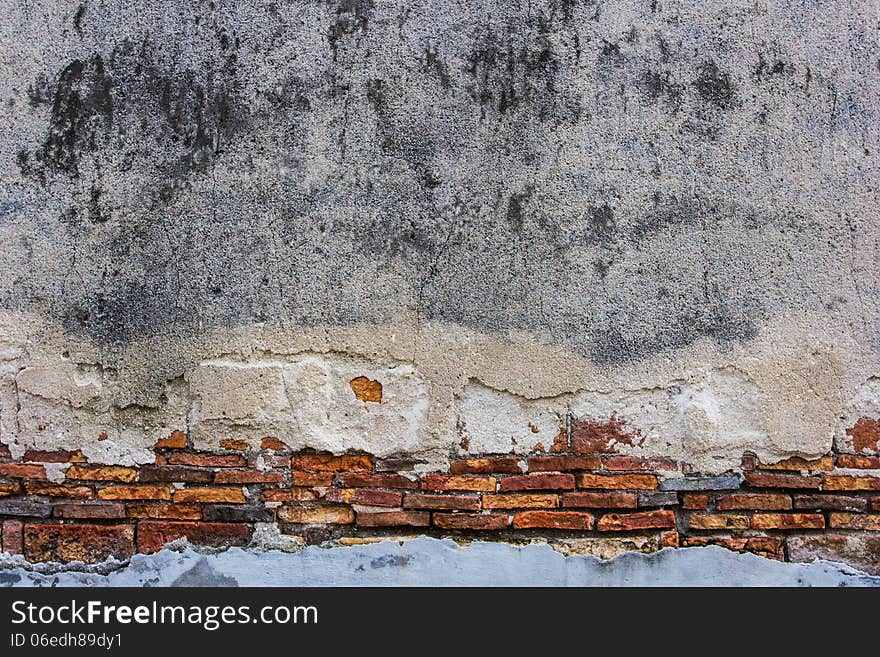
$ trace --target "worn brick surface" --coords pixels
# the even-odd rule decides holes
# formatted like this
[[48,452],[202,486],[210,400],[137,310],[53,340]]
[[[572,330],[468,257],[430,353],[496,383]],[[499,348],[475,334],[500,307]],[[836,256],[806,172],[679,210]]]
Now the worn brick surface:
[[461,530],[484,531],[494,531],[506,529],[509,524],[509,519],[507,515],[495,514],[461,513],[434,513],[432,517],[434,525],[444,529]]
[[812,495],[796,495],[794,498],[794,508],[805,510],[830,510],[839,511],[862,512],[866,511],[868,503],[865,498],[851,496],[830,494],[814,494]]
[[46,479],[46,473],[44,465],[32,464],[10,463],[0,463],[0,477],[5,477],[29,479]]
[[100,481],[107,481],[125,483],[131,483],[135,481],[137,477],[137,470],[131,467],[115,466],[91,466],[71,465],[67,470],[65,474],[66,479],[71,480]]
[[423,476],[420,483],[423,490],[452,490],[478,492],[494,492],[496,488],[496,478],[489,476],[467,475],[445,475],[436,474]]
[[355,516],[354,510],[348,506],[314,505],[316,506],[282,506],[277,509],[277,518],[282,522],[300,524],[350,524],[354,522]]
[[19,555],[23,554],[24,547],[23,540],[23,522],[16,520],[4,520],[0,525],[0,548],[4,552],[14,555]]
[[53,516],[60,519],[120,519],[126,517],[125,505],[118,503],[96,503],[88,504],[76,503],[74,504],[55,504],[53,508]]
[[818,476],[805,476],[790,474],[772,473],[754,472],[745,474],[745,481],[750,486],[765,488],[804,489],[818,489],[822,483],[822,477]]
[[708,506],[708,495],[704,494],[690,493],[686,493],[682,495],[682,505],[684,509],[691,510],[705,510]]
[[450,463],[450,472],[453,474],[467,474],[520,473],[519,459],[511,457],[456,460]]
[[195,502],[212,503],[244,503],[246,499],[241,489],[234,487],[205,487],[201,488],[188,488],[175,491],[173,497],[175,503],[191,503]]
[[484,509],[544,509],[559,507],[559,496],[555,494],[543,493],[502,493],[500,494],[484,494],[482,497],[482,505]]
[[89,486],[66,484],[56,484],[45,481],[29,481],[24,484],[26,492],[30,495],[52,497],[62,497],[80,499],[92,499],[95,494],[94,489]]
[[428,527],[430,524],[430,512],[425,511],[405,510],[395,510],[393,511],[359,511],[357,514],[357,525],[364,527],[399,527],[403,526],[414,527]]
[[880,491],[880,477],[864,476],[832,475],[826,475],[822,490],[874,491]]
[[543,473],[541,474],[534,474],[505,477],[501,479],[500,490],[504,492],[526,491],[533,490],[570,490],[575,488],[575,477],[571,474],[555,474]]
[[675,461],[665,458],[648,458],[620,455],[608,456],[602,458],[602,465],[604,469],[612,471],[662,471],[666,472],[678,470],[678,465]]
[[402,500],[402,494],[398,491],[389,491],[352,488],[354,489],[331,489],[325,494],[325,499],[330,502],[354,504],[369,506],[400,507]]
[[161,550],[165,544],[185,537],[192,544],[220,547],[239,546],[245,546],[250,542],[252,531],[248,525],[235,523],[168,521],[145,520],[138,523],[137,534],[137,550],[142,553],[151,553]]
[[601,468],[601,458],[597,456],[547,455],[549,456],[532,456],[528,458],[528,472],[543,472],[589,470],[597,470]]
[[798,513],[760,513],[752,516],[751,521],[751,527],[755,529],[779,529],[783,530],[804,529],[821,529],[825,527],[825,518],[820,514]]
[[513,527],[517,529],[561,529],[582,531],[593,529],[595,522],[594,516],[588,512],[568,511],[525,511],[514,514]]
[[840,529],[847,529],[873,531],[880,531],[880,514],[873,514],[867,515],[835,512],[829,515],[829,523],[831,528]]
[[747,529],[751,526],[749,516],[732,514],[692,514],[689,519],[689,528],[701,530],[738,529]]
[[676,491],[731,490],[739,488],[740,484],[739,477],[732,475],[730,476],[706,477],[689,477],[669,479],[665,480],[660,483],[660,489],[667,491]]
[[668,510],[660,510],[656,511],[628,513],[614,513],[606,514],[600,518],[596,528],[600,531],[628,531],[646,529],[667,529],[675,527],[675,516],[673,512]]
[[829,471],[834,469],[834,459],[830,456],[817,459],[805,459],[801,457],[793,457],[773,463],[766,463],[760,462],[757,468],[765,470],[804,471]]
[[238,454],[211,454],[180,452],[176,452],[169,455],[167,461],[171,465],[185,465],[201,467],[245,467],[247,464],[246,458],[242,455]]
[[638,498],[636,494],[632,493],[611,493],[589,492],[578,491],[576,492],[564,493],[562,497],[562,507],[599,508],[637,508],[638,504]]
[[716,500],[716,505],[719,510],[788,510],[792,509],[792,500],[789,495],[781,494],[763,494],[753,493],[751,494],[743,493],[739,494],[720,495]]
[[293,456],[291,460],[291,470],[332,472],[351,471],[370,471],[372,467],[372,458],[367,455],[338,455],[305,454]]
[[80,450],[69,451],[67,450],[60,450],[48,451],[28,449],[21,460],[28,462],[59,463],[85,463],[87,459]]
[[302,487],[293,487],[291,488],[271,489],[265,490],[260,493],[260,498],[265,502],[299,502],[316,500],[320,495],[310,488]]
[[593,474],[583,473],[577,475],[577,485],[579,488],[602,489],[617,489],[650,490],[658,488],[658,480],[655,475],[641,474]]
[[212,481],[213,475],[212,471],[207,469],[202,469],[184,466],[173,466],[145,465],[140,468],[137,480],[143,483],[157,483],[162,482],[169,483],[173,482],[186,483],[208,483]]
[[[403,489],[414,490],[419,488],[419,482],[397,474],[377,474],[354,472],[347,472],[336,475],[336,480],[342,487],[353,487]],[[324,485],[319,483],[310,484],[299,484],[300,485]]]
[[836,461],[839,468],[860,469],[880,469],[880,456],[870,456],[846,454],[841,454]]
[[221,484],[239,484],[262,483],[282,483],[286,480],[283,473],[275,471],[263,471],[256,469],[247,469],[243,470],[235,469],[225,469],[217,472],[214,476],[214,483]]
[[127,517],[136,518],[160,519],[175,520],[198,520],[202,518],[202,507],[197,505],[175,504],[135,504],[126,506]]
[[105,500],[171,500],[171,495],[170,488],[163,485],[144,484],[140,485],[115,485],[109,486],[98,491],[98,498]]
[[414,493],[410,493],[405,496],[403,504],[404,508],[475,511],[481,509],[481,501],[479,497],[474,495],[427,494]]
[[129,558],[134,552],[134,527],[130,525],[58,524],[26,524],[24,530],[24,554],[30,562],[51,561],[82,561],[86,563],[98,563],[111,557],[121,560]]

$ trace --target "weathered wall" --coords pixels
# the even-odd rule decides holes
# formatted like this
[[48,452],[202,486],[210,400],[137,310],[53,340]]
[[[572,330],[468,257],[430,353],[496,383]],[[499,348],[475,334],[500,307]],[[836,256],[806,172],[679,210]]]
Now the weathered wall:
[[[178,429],[200,450],[237,440],[257,449],[265,436],[280,436],[290,447],[413,458],[417,471],[444,470],[451,456],[548,451],[592,425],[610,440],[578,449],[672,458],[688,473],[735,473],[746,450],[769,462],[797,454],[876,453],[880,412],[878,158],[880,70],[876,4],[870,0],[818,2],[624,0],[204,2],[2,2],[0,61],[0,439],[19,460],[26,450],[79,450],[90,462],[130,465],[152,462],[154,442]],[[66,466],[54,465],[48,476],[61,480]]]

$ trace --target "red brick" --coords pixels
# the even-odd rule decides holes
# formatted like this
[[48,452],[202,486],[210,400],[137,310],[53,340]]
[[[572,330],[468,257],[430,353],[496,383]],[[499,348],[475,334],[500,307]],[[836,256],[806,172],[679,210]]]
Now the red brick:
[[127,505],[127,515],[132,518],[162,519],[173,520],[200,520],[202,516],[201,506],[176,504],[155,504],[151,505]]
[[357,518],[356,523],[358,527],[392,527],[401,526],[426,527],[430,525],[430,513],[425,511],[399,510],[392,511],[361,511],[357,513]]
[[752,537],[747,539],[745,549],[752,552],[761,553],[766,553],[769,555],[781,555],[783,539],[774,537]]
[[624,514],[607,514],[601,517],[597,525],[598,531],[626,531],[646,529],[667,529],[675,527],[675,517],[673,512],[668,510],[660,510],[648,512],[639,512]]
[[280,451],[286,451],[290,449],[285,443],[276,437],[264,437],[261,441],[261,450]]
[[482,497],[482,505],[484,509],[519,509],[538,508],[542,509],[555,508],[559,506],[558,494],[523,494],[511,493],[509,494],[484,494]]
[[756,487],[774,488],[813,489],[819,489],[822,479],[820,476],[804,476],[789,474],[779,474],[771,473],[751,472],[745,474],[745,480],[748,485]]
[[584,492],[580,492],[565,493],[562,497],[562,507],[595,508],[637,508],[638,504],[638,495],[631,493],[606,493]]
[[336,480],[344,487],[356,488],[360,487],[371,488],[409,489],[414,490],[419,488],[419,482],[398,474],[347,473],[336,474]]
[[523,529],[543,528],[547,529],[584,530],[591,530],[594,525],[594,516],[588,512],[570,511],[525,511],[514,514],[513,524],[514,528]]
[[834,475],[826,475],[822,490],[880,490],[880,477],[860,476]]
[[185,465],[201,467],[242,467],[246,466],[247,462],[244,456],[240,454],[212,454],[181,452],[174,452],[168,456],[167,463],[173,465]]
[[328,502],[355,504],[370,506],[400,507],[402,499],[402,493],[389,491],[353,488],[347,489],[334,488],[328,491],[325,497]]
[[538,490],[571,490],[575,488],[575,477],[571,474],[528,474],[530,475],[509,476],[501,479],[501,490],[506,492],[515,491]]
[[353,509],[347,506],[282,506],[277,510],[279,522],[322,525],[327,524],[350,524],[354,522],[355,516]]
[[19,555],[23,554],[23,522],[15,520],[4,520],[2,523],[2,551],[14,555]]
[[440,528],[454,530],[491,531],[504,530],[509,526],[509,520],[508,515],[469,513],[433,513],[433,524]]
[[838,456],[837,463],[838,467],[842,468],[861,469],[880,469],[880,456],[868,456],[845,454]]
[[284,477],[282,473],[274,471],[264,471],[256,469],[239,470],[229,469],[217,471],[214,477],[214,482],[218,484],[240,484],[263,483],[284,483]]
[[370,471],[372,467],[372,458],[368,455],[343,455],[304,454],[291,457],[291,468],[295,470],[329,472],[354,471]]
[[601,468],[601,459],[597,456],[584,456],[552,455],[550,456],[534,456],[528,458],[528,468],[529,472],[545,472],[562,471],[585,470],[597,470]]
[[174,430],[169,436],[158,439],[155,445],[155,449],[185,449],[187,446],[187,437],[185,433],[179,430]]
[[135,481],[137,476],[137,471],[135,468],[120,466],[88,466],[72,465],[66,471],[65,478],[69,480],[104,481],[111,481],[123,483],[131,483]]
[[496,481],[494,477],[490,476],[462,475],[427,475],[422,477],[421,484],[422,489],[427,490],[455,490],[477,492],[494,492],[496,489]]
[[661,533],[660,540],[660,547],[663,548],[668,547],[677,548],[680,544],[680,536],[678,530],[669,530]]
[[175,503],[245,503],[246,499],[241,489],[237,488],[203,487],[205,488],[188,488],[175,491],[173,497]]
[[260,495],[261,499],[265,502],[296,502],[317,500],[318,494],[310,488],[300,487],[291,487],[293,488],[273,489],[263,490]]
[[716,501],[716,507],[720,510],[790,510],[792,507],[792,501],[790,495],[780,494],[755,494],[744,493],[740,494],[732,494],[719,496]]
[[196,522],[173,522],[150,520],[143,520],[138,523],[137,536],[137,543],[138,551],[142,553],[152,553],[161,550],[165,544],[185,537],[189,543],[194,545],[220,547],[237,546],[245,546],[250,542],[252,531],[247,525],[235,523]]
[[429,494],[410,493],[406,495],[403,506],[409,509],[430,509],[453,510],[476,511],[482,507],[479,496],[459,495]]
[[604,469],[611,471],[678,471],[678,465],[675,461],[665,458],[658,457],[652,458],[647,458],[619,455],[604,457],[602,460]]
[[17,478],[38,479],[47,479],[44,465],[38,465],[14,463],[0,463],[0,476]]
[[764,470],[810,471],[829,471],[834,469],[834,462],[832,456],[828,456],[813,460],[805,459],[801,457],[793,457],[771,464],[759,463],[758,468]]
[[36,482],[30,481],[25,483],[25,488],[28,494],[33,495],[38,495],[50,497],[62,497],[82,499],[92,499],[94,496],[94,491],[92,487],[79,485],[65,484],[55,484],[43,481]]
[[850,529],[868,531],[880,531],[880,515],[857,515],[849,513],[831,513],[829,517],[831,528],[844,529]]
[[880,511],[880,497],[875,497],[871,499],[871,509],[875,511]]
[[732,514],[692,514],[689,519],[689,528],[697,530],[741,529],[748,529],[750,526],[749,516]]
[[639,431],[630,431],[625,428],[625,420],[613,413],[608,420],[597,420],[589,418],[580,418],[572,420],[571,443],[571,450],[577,453],[615,453],[618,445],[641,446],[644,440]]
[[653,490],[658,488],[658,480],[655,475],[643,474],[622,474],[614,475],[581,473],[577,477],[577,484],[579,488],[602,489],[623,489],[646,490]]
[[765,514],[756,514],[751,517],[751,527],[754,529],[779,529],[783,530],[800,529],[823,529],[825,526],[825,520],[823,515],[819,514],[795,513],[769,513]]
[[234,439],[222,439],[219,443],[220,448],[224,450],[239,451],[247,451],[249,447],[248,443],[242,440]]
[[715,545],[736,551],[744,551],[748,541],[747,537],[740,537],[736,538],[728,536],[691,536],[683,538],[683,545],[686,547],[701,547],[711,545]]
[[11,454],[9,450],[7,445],[0,443],[0,459],[11,459]]
[[168,486],[156,485],[139,485],[125,486],[116,485],[109,486],[98,491],[98,498],[105,500],[171,500],[170,488]]
[[450,465],[450,472],[453,474],[491,474],[495,473],[506,474],[517,474],[521,472],[518,459],[513,457],[501,457],[497,458],[490,458],[459,460],[452,461]]
[[71,451],[61,450],[51,451],[31,450],[27,450],[22,460],[29,462],[58,463],[82,463],[87,461],[87,459],[80,450]]
[[24,553],[29,562],[59,561],[63,562],[80,561],[87,563],[99,563],[111,557],[121,560],[131,557],[134,551],[134,529],[132,525],[59,524],[27,524],[24,529]]
[[211,470],[182,466],[150,465],[142,465],[139,471],[137,478],[139,482],[146,483],[166,482],[167,483],[175,482],[180,483],[208,483],[213,479],[213,474]]
[[687,510],[705,510],[708,505],[708,496],[704,494],[698,494],[686,493],[682,495],[683,502],[682,507]]
[[54,517],[62,519],[117,519],[126,517],[125,507],[121,504],[115,503],[101,504],[103,503],[89,504],[74,503],[70,504],[55,504],[53,507],[53,513]]

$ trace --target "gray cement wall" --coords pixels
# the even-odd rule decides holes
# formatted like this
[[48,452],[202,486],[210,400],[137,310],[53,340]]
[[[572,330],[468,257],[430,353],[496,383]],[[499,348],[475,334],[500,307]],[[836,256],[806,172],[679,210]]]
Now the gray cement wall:
[[388,541],[368,545],[330,548],[310,547],[292,555],[277,551],[257,552],[234,548],[218,554],[204,554],[187,549],[135,556],[129,565],[116,569],[107,565],[102,572],[81,572],[49,566],[41,569],[16,568],[15,560],[0,561],[0,586],[328,586],[772,586],[880,586],[880,577],[871,577],[841,565],[822,561],[805,564],[782,563],[749,554],[739,554],[717,547],[668,549],[652,554],[629,553],[607,560],[581,555],[565,556],[546,545],[513,546],[495,543],[475,543],[462,547],[450,540],[423,538],[409,541]]
[[[415,455],[425,470],[443,465],[452,453],[526,451],[551,444],[568,414],[623,418],[646,439],[633,453],[673,457],[706,474],[735,468],[746,448],[766,460],[826,453],[860,415],[880,416],[878,205],[880,74],[876,3],[870,0],[780,2],[727,0],[326,0],[203,2],[0,1],[0,438],[18,457],[27,447],[81,449],[93,462],[144,463],[156,438],[184,428],[201,448],[215,447],[220,439],[280,435],[293,447]],[[358,401],[348,385],[358,375],[383,383],[382,405]]]

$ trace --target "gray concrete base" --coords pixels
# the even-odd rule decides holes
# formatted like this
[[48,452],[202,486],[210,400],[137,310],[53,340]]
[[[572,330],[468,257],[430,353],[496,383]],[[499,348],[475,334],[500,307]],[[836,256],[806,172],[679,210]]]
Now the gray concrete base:
[[178,551],[167,549],[153,555],[137,555],[127,564],[107,563],[97,567],[51,564],[29,565],[20,558],[0,554],[0,587],[79,586],[130,586],[145,587],[168,586],[609,586],[880,586],[880,577],[871,577],[842,564],[820,561],[807,564],[781,563],[750,554],[740,554],[717,547],[666,549],[652,554],[630,553],[607,560],[582,555],[565,556],[546,545],[513,546],[508,544],[477,542],[463,547],[452,541],[422,537],[408,542],[391,541],[351,547],[309,547],[295,553],[234,549],[215,553],[198,552],[187,546]]

